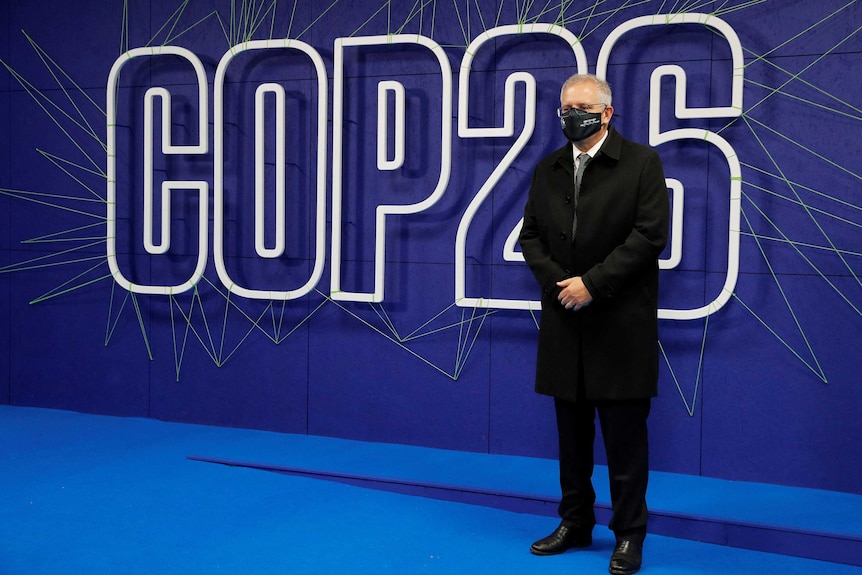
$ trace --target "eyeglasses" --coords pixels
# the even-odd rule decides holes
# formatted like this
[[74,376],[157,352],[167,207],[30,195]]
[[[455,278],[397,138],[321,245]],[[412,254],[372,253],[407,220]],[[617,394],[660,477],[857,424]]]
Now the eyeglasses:
[[602,106],[602,112],[609,106],[603,103],[596,103],[594,104],[583,104],[576,107],[567,107],[557,108],[557,113],[558,117],[561,117],[569,115],[573,113],[578,116],[583,116],[590,113],[595,107]]

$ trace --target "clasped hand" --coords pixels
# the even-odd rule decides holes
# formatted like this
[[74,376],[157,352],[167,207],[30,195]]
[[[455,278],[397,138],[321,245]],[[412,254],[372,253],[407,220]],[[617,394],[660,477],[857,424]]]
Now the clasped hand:
[[561,304],[567,309],[574,311],[578,311],[589,305],[592,300],[592,296],[580,276],[565,279],[555,284],[562,289],[558,297]]

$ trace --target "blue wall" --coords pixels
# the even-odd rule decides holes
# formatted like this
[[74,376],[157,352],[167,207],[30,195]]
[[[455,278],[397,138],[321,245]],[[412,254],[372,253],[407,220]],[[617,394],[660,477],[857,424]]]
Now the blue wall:
[[[459,72],[467,44],[494,25],[556,22],[581,38],[591,73],[608,34],[623,22],[658,12],[666,3],[586,2],[563,12],[518,14],[519,2],[432,3],[420,10],[365,1],[259,4],[257,15],[233,13],[228,2],[158,2],[109,2],[85,1],[0,5],[0,205],[0,403],[45,407],[506,454],[555,457],[552,402],[531,392],[537,322],[529,310],[455,306],[455,239],[471,201],[533,116],[535,133],[476,213],[466,238],[466,296],[511,300],[537,299],[537,289],[524,264],[503,259],[503,245],[519,219],[533,164],[563,143],[555,113],[561,81],[576,69],[572,48],[559,38],[528,32],[489,41],[471,64],[469,126],[490,128],[502,124],[506,78],[521,70],[536,78],[536,107],[527,107],[524,85],[516,86],[513,137],[464,138],[457,135]],[[653,467],[667,471],[862,493],[862,464],[852,454],[861,437],[862,306],[860,210],[860,85],[855,70],[862,47],[862,9],[853,2],[739,2],[705,6],[733,28],[745,53],[743,116],[685,120],[674,117],[675,80],[661,82],[660,129],[695,128],[719,134],[734,150],[742,168],[739,276],[728,304],[703,319],[661,321],[661,345],[667,356],[651,420]],[[208,266],[196,289],[173,295],[130,294],[113,280],[106,259],[106,87],[111,66],[124,50],[165,44],[188,48],[207,69],[208,153],[156,157],[155,178],[209,182]],[[125,278],[138,285],[179,284],[192,275],[197,257],[199,199],[187,191],[174,194],[171,249],[166,255],[147,254],[142,244],[143,114],[146,89],[167,86],[173,95],[172,143],[192,146],[199,136],[197,94],[190,65],[174,57],[139,57],[124,64],[117,100],[117,261]],[[616,126],[626,136],[647,143],[651,73],[662,64],[680,65],[687,74],[687,107],[730,106],[733,69],[728,41],[708,25],[682,24],[635,29],[618,40],[606,74],[615,90]],[[697,308],[718,297],[727,274],[730,171],[726,156],[709,142],[686,140],[658,145],[667,175],[685,185],[681,265],[662,272],[662,308]],[[433,192],[441,170],[442,75],[437,60],[427,48],[400,44],[344,49],[344,202],[340,222],[332,219],[335,39],[389,34],[422,34],[442,46],[452,71],[451,172],[442,198],[422,213],[387,218],[384,300],[374,304],[340,300],[331,291],[331,231],[342,230],[341,290],[370,292],[373,288],[376,206],[419,203]],[[278,82],[286,89],[286,253],[273,261],[259,258],[254,250],[254,88],[263,82]],[[310,293],[287,302],[230,295],[214,266],[214,87],[218,62],[237,45],[225,84],[224,253],[227,272],[240,287],[279,291],[298,289],[313,273],[318,230],[326,240],[324,273]],[[394,172],[376,166],[378,81],[399,81],[406,90],[405,162]],[[312,61],[294,49],[241,53],[241,41],[288,37],[307,43],[321,56],[327,74],[327,153],[316,152],[319,91]],[[326,229],[318,227],[315,203],[318,159],[326,163]],[[267,211],[267,243],[274,243],[272,205]],[[275,159],[269,145],[265,173],[272,182]]]

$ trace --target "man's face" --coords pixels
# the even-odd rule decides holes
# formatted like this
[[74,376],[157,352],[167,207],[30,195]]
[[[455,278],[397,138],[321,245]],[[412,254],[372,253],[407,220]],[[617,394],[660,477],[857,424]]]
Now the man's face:
[[602,112],[602,118],[603,130],[605,129],[613,113],[613,108],[600,103],[600,98],[597,88],[592,82],[586,81],[573,84],[569,86],[562,92],[561,99],[561,109],[576,108],[592,113]]

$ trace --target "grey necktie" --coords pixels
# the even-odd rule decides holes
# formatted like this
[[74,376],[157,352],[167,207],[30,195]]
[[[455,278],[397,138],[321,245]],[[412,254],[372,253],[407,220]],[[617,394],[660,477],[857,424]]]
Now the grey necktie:
[[581,153],[578,157],[578,165],[575,176],[575,191],[573,204],[574,214],[572,227],[571,240],[574,244],[577,228],[577,210],[582,177],[586,166],[592,157],[586,153]]

